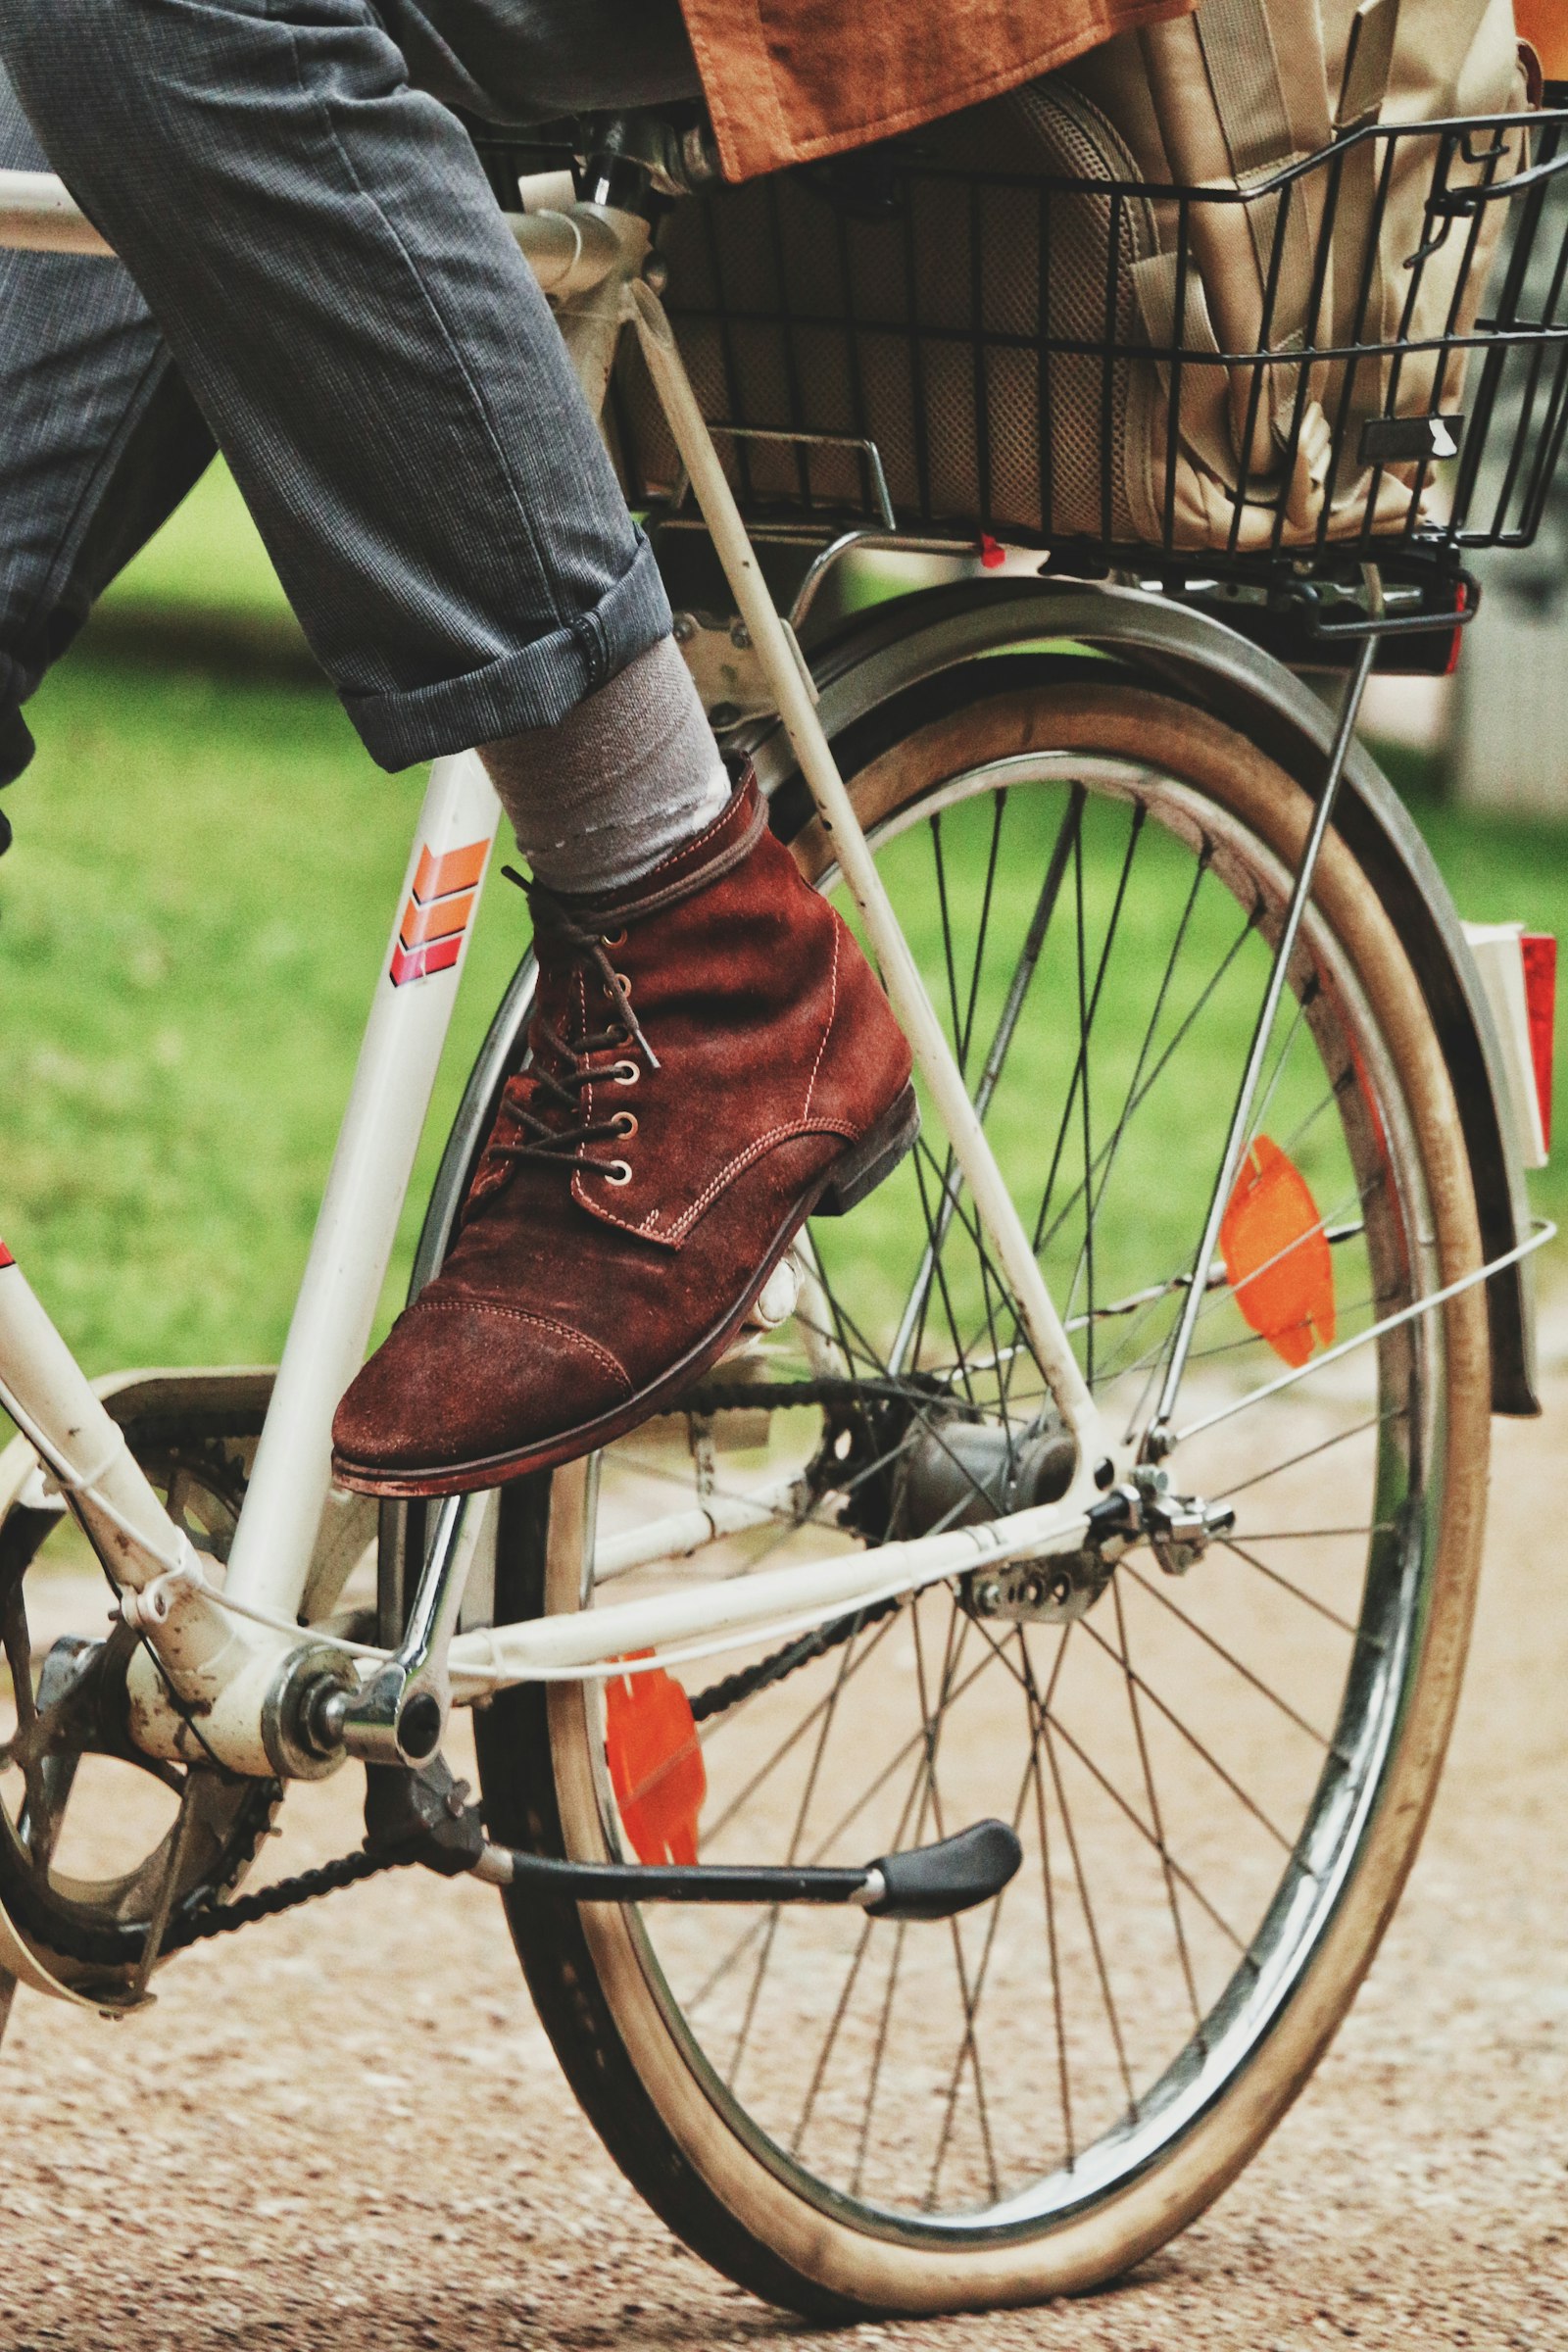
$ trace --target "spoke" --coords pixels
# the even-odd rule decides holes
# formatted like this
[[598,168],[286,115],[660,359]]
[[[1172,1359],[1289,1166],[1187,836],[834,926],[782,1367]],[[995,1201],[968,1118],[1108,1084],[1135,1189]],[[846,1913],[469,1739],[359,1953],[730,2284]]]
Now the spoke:
[[867,1917],[862,1924],[845,1980],[829,2024],[827,2034],[815,2065],[790,2144],[791,2156],[799,2156],[823,2081],[852,2000],[862,1963],[876,1923]]
[[[867,1917],[862,1925],[822,2050],[819,2054],[791,2144],[791,2154],[798,2154],[835,2045],[849,2008],[863,1960],[876,1923]],[[899,1850],[903,1845],[910,1812],[920,1788],[917,1775],[905,1797],[888,1850]]]
[[1287,1852],[1293,1851],[1293,1840],[1282,1831],[1144,1677],[1133,1669],[1125,1656],[1085,1618],[1085,1630],[1107,1656],[1122,1667],[1130,1685],[1137,1688],[1244,1806]]
[[[1164,1851],[1157,1837],[1067,1727],[1057,1713],[1047,1717],[1047,1740],[1054,1731],[1141,1836],[1159,1855]],[[1245,1955],[1247,1945],[1194,1880],[1190,1872],[1171,1854],[1168,1861],[1176,1879],[1228,1939]],[[983,1624],[978,1628],[996,1655],[1004,1655]],[[1008,1671],[1016,1677],[1017,1672],[1010,1660],[1003,1657]]]
[[[1192,1031],[1254,931],[1265,908],[1260,899],[1183,1018],[1136,1096],[1130,1099],[1117,1132],[1118,1136],[1152,1092]],[[1036,1250],[1050,1249],[1076,1205],[1079,1196],[1077,1189],[1061,1205],[1052,1223],[1037,1233]],[[1116,1136],[1102,1148],[1102,1156],[1114,1147]]]
[[[1081,1277],[1086,1281],[1090,1326],[1086,1344],[1086,1377],[1093,1388],[1095,1293],[1093,1248],[1095,1231],[1114,1154],[1114,1139],[1104,1152],[1105,1173],[1097,1192],[1094,1180],[1100,1164],[1092,1148],[1091,1122],[1092,1089],[1087,1056],[1093,1011],[1085,1002],[1086,969],[1081,862],[1078,873],[1078,972],[1079,1016],[1085,1043],[1085,1074],[1081,1097],[1083,1143],[1083,1181],[1080,1189],[1085,1204],[1084,1235],[1068,1291],[1067,1311],[1070,1315]],[[1126,851],[1102,953],[1094,992],[1096,1005],[1108,964],[1147,813],[1144,802],[1134,803]]]
[[[1117,1147],[1131,1119],[1163,1075],[1254,931],[1265,909],[1259,898],[1217,966],[1189,1008],[1136,1095],[1131,1095],[1110,1143],[1102,1147],[1102,1160]],[[1042,1203],[1035,1244],[1037,1255],[1050,1249],[1062,1230],[1082,1195],[1077,1186],[1048,1225],[1044,1224],[1049,1208],[1049,1190]]]
[[1284,1530],[1249,1530],[1249,1542],[1253,1544],[1295,1541],[1325,1541],[1336,1539],[1370,1537],[1394,1532],[1395,1521],[1380,1521],[1364,1524]]
[[1202,2014],[1184,1924],[1177,1896],[1173,1871],[1139,1700],[1138,1684],[1131,1663],[1120,1581],[1112,1578],[1112,1593],[1120,1662],[1124,1675],[1129,1710],[1139,1756],[1148,1804],[1159,1854],[1180,1966],[1193,2011],[1194,2025],[1200,2046],[1206,2047],[1202,2032]]
[[[1136,2117],[1138,2105],[1124,2038],[1079,1844],[1052,1735],[1050,1705],[1074,1628],[1067,1625],[1044,1698],[1040,1692],[1026,1644],[1020,1642],[1022,1670],[1019,1676],[1033,1715],[1039,1738],[1043,1742],[1071,1861],[1075,1882],[1129,2114]],[[1066,2096],[1066,2059],[1063,2045],[1062,2058],[1064,2103]]]
[[[887,1983],[867,2082],[851,2194],[859,2194],[901,1968],[906,1928],[901,1921],[896,1928]],[[918,1702],[923,1722],[914,1741],[920,1751],[916,1764],[915,1785],[919,1791],[912,1840],[918,1844],[934,1794],[934,1763],[941,1727],[940,1711],[935,1726],[928,1708],[917,1611],[911,1616],[918,1675]],[[954,1636],[959,1614],[956,1609],[950,1622],[945,1650],[940,1708],[945,1708],[956,1656]],[[963,1619],[956,1648],[961,1648],[969,1621]]]
[[[1121,1146],[1137,1104],[1142,1101],[1141,1084],[1201,885],[1208,868],[1209,847],[1205,840],[1181,913],[1124,1099],[1111,1132],[1093,1169],[1086,1171],[1087,1232],[1092,1232],[1100,1214]],[[1102,1316],[1129,1312],[1135,1304],[1154,1305],[1171,1289],[1166,1283],[1127,1304],[1119,1302],[1098,1310]],[[1069,1315],[1065,1327],[1070,1332],[1078,1327]],[[1056,1227],[1045,1239],[1045,1247],[1054,1238]],[[1098,1190],[1093,1188],[1093,1174],[1100,1174]],[[1079,1271],[1075,1267],[1073,1282],[1075,1290]]]
[[[1250,1349],[1271,1347],[1265,1334],[1250,1331],[1238,1338],[1215,1343],[1208,1347],[1190,1350],[1189,1363],[1211,1361]],[[1368,1296],[1337,1310],[1347,1321],[1381,1302],[1377,1298]]]
[[1345,1081],[1337,1081],[1334,1086],[1298,1124],[1286,1138],[1281,1146],[1287,1156],[1295,1157],[1306,1136],[1325,1111],[1334,1105],[1345,1083],[1354,1084],[1353,1070],[1347,1073]]
[[[946,1275],[926,1195],[920,1151],[916,1152],[915,1167],[922,1207],[931,1237],[931,1260],[942,1293],[944,1309],[957,1357],[956,1369],[969,1402],[980,1410],[967,1357],[957,1332],[956,1319],[947,1288]],[[1005,1289],[976,1229],[976,1261],[980,1277],[986,1330],[991,1344],[989,1363],[999,1362],[1002,1345],[993,1301],[995,1289],[1005,1297]],[[1009,1473],[1014,1459],[1011,1419],[1008,1414],[1004,1383],[1000,1398]],[[914,1339],[917,1351],[924,1335],[924,1316]],[[964,1472],[977,1493],[981,1491],[971,1472]],[[959,1211],[959,1221],[968,1232],[968,1224]]]
[[[1364,1221],[1346,1225],[1338,1222],[1352,1205],[1364,1206],[1376,1184],[1371,1184],[1363,1191],[1353,1190],[1338,1199],[1334,1206],[1247,1275],[1247,1283],[1254,1283],[1320,1234],[1332,1248],[1353,1241],[1364,1233]],[[1164,1336],[1139,1357],[1131,1354],[1148,1323],[1148,1313],[1139,1316],[1123,1339],[1121,1352],[1104,1372],[1102,1379],[1131,1378],[1162,1358],[1167,1341]],[[1197,1319],[1203,1322],[1234,1297],[1222,1259],[1210,1267],[1204,1286],[1205,1295]],[[1151,1312],[1164,1298],[1186,1291],[1191,1285],[1191,1273],[1179,1272],[1128,1303],[1132,1306],[1146,1305]]]
[[[923,1735],[919,1730],[910,1736],[805,1858],[809,1866],[821,1861],[863,1811],[873,1802],[899,1770],[920,1746]],[[693,2010],[708,1997],[761,1932],[756,1922],[739,1936],[687,2006]],[[993,1662],[994,1651],[988,1650],[954,1690],[949,1703],[956,1704]],[[724,1819],[732,1818],[735,1808],[732,1804]],[[886,1621],[889,1628],[901,1620],[894,1618]],[[862,1664],[870,1648],[860,1654]]]
[[[954,1351],[954,1367],[962,1383],[969,1403],[976,1402],[969,1377],[963,1344],[960,1339],[943,1258],[943,1245],[938,1241],[936,1223],[927,1194],[924,1162],[930,1156],[928,1148],[917,1142],[914,1157],[914,1166],[921,1209],[928,1238],[928,1250],[934,1281],[927,1289],[927,1304],[933,1286],[940,1296],[943,1313]],[[917,1350],[924,1342],[926,1311],[923,1307],[915,1342]]]
[[[1092,1079],[1089,1060],[1091,1025],[1088,1001],[1082,854],[1075,858],[1076,938],[1077,942],[1076,974],[1079,1017],[1084,1055],[1084,1076],[1080,1092],[1083,1184],[1085,1206],[1084,1232],[1066,1301],[1069,1314],[1074,1306],[1081,1274],[1086,1282],[1087,1312],[1090,1319],[1085,1335],[1085,1380],[1094,1388],[1095,1298],[1093,1243],[1094,1221],[1092,1112]],[[1137,840],[1139,809],[1134,809],[1133,846]],[[1102,973],[1109,954],[1108,936],[1102,960]],[[1123,873],[1123,886],[1131,863],[1132,845]],[[1121,907],[1119,893],[1115,911]]]
[[[1247,1547],[1231,1539],[1221,1537],[1219,1541],[1225,1549],[1349,1636],[1381,1651],[1388,1647],[1386,1641],[1381,1637],[1369,1635],[1353,1622],[1257,1557]],[[1281,1540],[1277,1538],[1252,1536],[1251,1543]],[[1371,1533],[1370,1531],[1322,1531],[1326,1533]]]
[[[972,1991],[964,2004],[964,2034],[946,2088],[943,2123],[929,2177],[925,2200],[927,2210],[934,2210],[942,2167],[953,2130],[966,2052],[978,2077],[979,2058],[974,2035],[974,2023],[986,1982],[1004,1904],[1011,1889],[1010,1884],[993,1900]],[[1010,1826],[1017,1835],[1031,1787],[1031,1767],[1026,1761],[1010,1816]],[[993,2175],[993,2196],[998,2192]]]
[[1195,865],[1193,878],[1179,919],[1123,1102],[1100,1158],[1101,1183],[1093,1215],[1105,1191],[1134,1109],[1142,1099],[1140,1088],[1199,895],[1209,866],[1210,847],[1206,841]]
[[954,957],[953,928],[941,833],[942,817],[940,811],[931,816],[928,821],[939,905],[953,1041],[960,1074],[964,1071],[964,1026],[959,1010],[957,978]]
[[1282,1079],[1291,1053],[1309,1007],[1321,993],[1321,981],[1314,970],[1308,977],[1295,1003],[1294,1013],[1260,1101],[1255,1104],[1250,1123],[1250,1140],[1255,1140],[1263,1131],[1268,1112]]
[[[1142,835],[1142,804],[1137,804],[1110,916],[1099,956],[1092,991],[1087,984],[1085,922],[1081,827],[1073,842],[1080,1037],[1066,1098],[1058,1123],[1031,1244],[1032,1251],[1039,1256],[1044,1230],[1076,1104],[1080,1106],[1085,1142],[1085,1174],[1073,1197],[1087,1199],[1094,1166],[1089,1135],[1089,1057],[1091,1041],[1137,846]],[[1004,1378],[1004,1397],[1007,1395],[1011,1365]]]
[[1331,1740],[1204,1628],[1200,1625],[1124,1558],[1120,1565],[1132,1580],[1279,1710],[1283,1715],[1326,1752],[1331,1752]]
[[[832,1704],[842,1684],[836,1683],[833,1690],[823,1695],[776,1747],[718,1817],[706,1829],[705,1839],[710,1842],[721,1834],[742,1807]],[[879,1626],[843,1678],[844,1682],[858,1674],[900,1620],[894,1614]],[[741,1710],[760,1690],[716,1720],[714,1728],[739,1715]]]
[[[972,2026],[979,1991],[971,1995],[957,1918],[952,1918],[948,1923],[965,2028],[956,2065],[960,2072],[966,2050],[975,2093],[977,2113],[993,2199],[1001,2192],[991,2134],[982,2065]],[[945,1711],[952,1671],[970,1620],[952,1602],[948,1646],[952,1665],[945,1661],[939,1709]],[[931,1808],[938,1838],[947,1836],[947,1825],[936,1776],[936,1746],[944,1716],[939,1713],[936,1731],[929,1742]],[[926,1676],[918,1611],[912,1618],[917,1676],[924,1711]],[[956,1650],[953,1642],[954,1628],[961,1629]],[[993,1912],[992,1933],[996,1930]]]
[[958,1054],[959,1068],[966,1071],[977,1008],[1000,854],[1001,835],[1007,796],[1004,788],[992,795],[992,832],[976,934],[975,954],[972,960],[969,991]]
[[[786,1867],[795,1863],[840,1698],[848,1677],[854,1642],[854,1637],[845,1646],[825,1710],[784,1860]],[[732,2091],[747,2045],[781,1916],[781,1905],[769,1906],[760,1954],[726,2081]]]
[[1381,1428],[1390,1422],[1407,1417],[1409,1407],[1400,1404],[1366,1417],[1335,1435],[1301,1450],[1215,1494],[1210,1499],[1217,1501],[1228,1499],[1325,1452],[1370,1430]]
[[[1059,825],[1043,885],[975,1094],[975,1109],[982,1125],[1005,1064],[1020,1016],[1041,957],[1074,839],[1077,835],[1087,795],[1081,783],[1070,787],[1067,808]],[[917,1276],[892,1349],[892,1361],[901,1366],[916,1357],[918,1332],[923,1330],[932,1266],[929,1253]],[[938,1224],[938,1244],[944,1243],[960,1188],[951,1146],[942,1179],[942,1204]]]
[[[1058,2090],[1066,2154],[1066,2169],[1071,2171],[1076,2161],[1076,2142],[1072,2114],[1069,2063],[1066,2044],[1060,1957],[1051,1861],[1051,1844],[1040,1754],[1043,1713],[1034,1702],[1034,1693],[1026,1678],[1024,1692],[1030,1739],[1029,1765],[1034,1793],[1052,1981],[1054,2022],[1057,2048]],[[1021,1624],[1015,1629],[1020,1658],[1027,1670],[1029,1664],[1025,1633]],[[1058,1662],[1064,1646],[1065,1642],[1058,1645]]]

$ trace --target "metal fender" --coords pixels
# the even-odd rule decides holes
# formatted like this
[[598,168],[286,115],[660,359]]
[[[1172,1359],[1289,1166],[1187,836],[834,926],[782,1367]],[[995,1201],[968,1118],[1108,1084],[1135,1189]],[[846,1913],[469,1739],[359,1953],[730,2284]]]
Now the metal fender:
[[[1128,589],[1004,579],[967,581],[899,596],[809,650],[824,725],[855,768],[854,736],[900,698],[983,660],[1000,690],[1004,656],[1086,651],[1117,661],[1134,676],[1197,703],[1253,741],[1309,791],[1315,791],[1329,748],[1334,713],[1298,678],[1224,624],[1153,595]],[[1337,821],[1402,938],[1446,1057],[1472,1168],[1486,1258],[1501,1257],[1528,1238],[1530,1215],[1494,1026],[1447,887],[1406,810],[1364,746],[1350,756]],[[1533,1290],[1527,1265],[1516,1263],[1489,1279],[1493,1410],[1509,1415],[1537,1415]],[[795,776],[795,760],[781,725],[774,723],[754,749],[761,787],[771,794]]]

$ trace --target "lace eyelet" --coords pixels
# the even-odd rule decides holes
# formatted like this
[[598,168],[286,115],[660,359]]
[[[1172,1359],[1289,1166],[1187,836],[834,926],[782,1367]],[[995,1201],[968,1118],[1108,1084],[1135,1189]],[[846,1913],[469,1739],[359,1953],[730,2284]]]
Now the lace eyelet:
[[631,1182],[633,1172],[628,1162],[623,1159],[617,1159],[601,1170],[608,1182],[617,1187],[623,1187]]
[[607,950],[614,951],[626,945],[628,934],[624,926],[613,936],[601,934],[602,944]]
[[621,1086],[630,1086],[639,1082],[641,1071],[638,1064],[628,1059],[616,1060],[612,1066],[611,1075],[614,1083]]
[[639,1124],[636,1114],[626,1110],[615,1113],[612,1123],[616,1133],[628,1139],[637,1133]]

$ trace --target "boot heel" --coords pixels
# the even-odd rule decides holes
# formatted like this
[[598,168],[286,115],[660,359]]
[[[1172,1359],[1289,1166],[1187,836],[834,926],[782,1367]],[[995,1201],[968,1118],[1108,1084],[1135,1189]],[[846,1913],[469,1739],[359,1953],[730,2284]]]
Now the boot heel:
[[837,1164],[815,1205],[814,1214],[834,1216],[848,1213],[889,1176],[912,1147],[920,1131],[920,1114],[912,1084],[906,1089],[877,1123]]

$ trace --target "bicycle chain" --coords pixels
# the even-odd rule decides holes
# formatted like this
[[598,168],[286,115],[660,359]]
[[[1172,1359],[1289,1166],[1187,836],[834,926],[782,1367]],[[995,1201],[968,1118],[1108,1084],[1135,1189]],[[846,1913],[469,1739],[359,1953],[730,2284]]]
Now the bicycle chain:
[[670,1410],[700,1415],[711,1411],[754,1408],[784,1409],[794,1406],[852,1404],[868,1400],[930,1404],[941,1401],[949,1393],[939,1385],[881,1378],[826,1377],[808,1381],[705,1383],[679,1397]]
[[722,1680],[691,1698],[693,1721],[700,1723],[724,1711],[852,1639],[858,1632],[893,1613],[902,1603],[895,1595],[816,1629],[778,1649],[752,1666]]
[[211,1909],[180,1916],[172,1922],[161,1948],[167,1953],[225,1935],[267,1918],[276,1916],[348,1886],[368,1880],[390,1870],[409,1866],[416,1857],[409,1855],[376,1856],[363,1849]]

